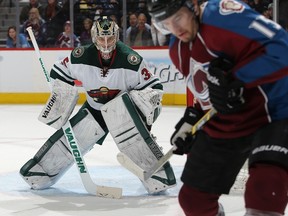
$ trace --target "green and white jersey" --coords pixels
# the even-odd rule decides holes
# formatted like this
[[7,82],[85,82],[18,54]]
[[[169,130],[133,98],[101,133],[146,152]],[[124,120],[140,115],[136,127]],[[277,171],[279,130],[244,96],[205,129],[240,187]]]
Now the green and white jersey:
[[109,62],[103,62],[99,52],[93,44],[76,48],[72,51],[70,55],[62,60],[55,63],[52,68],[50,74],[51,78],[55,79],[57,78],[63,81],[71,84],[75,80],[81,81],[82,85],[86,92],[87,100],[90,106],[97,110],[100,110],[101,106],[117,96],[118,95],[124,92],[128,92],[134,89],[139,90],[149,87],[161,89],[163,88],[158,78],[151,73],[149,71],[142,57],[136,52],[126,45],[119,41],[112,57]]

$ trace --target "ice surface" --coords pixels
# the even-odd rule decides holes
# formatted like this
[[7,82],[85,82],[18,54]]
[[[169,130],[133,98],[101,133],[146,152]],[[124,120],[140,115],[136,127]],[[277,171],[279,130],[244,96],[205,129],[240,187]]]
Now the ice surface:
[[[116,155],[118,151],[110,136],[108,136],[102,146],[96,146],[84,157],[90,173],[95,183],[101,185],[105,185],[119,187],[123,188],[123,199],[111,199],[95,197],[86,193],[78,173],[74,166],[63,176],[59,182],[49,189],[40,191],[36,191],[30,190],[28,185],[21,178],[18,173],[21,166],[34,155],[46,140],[55,130],[47,126],[37,120],[38,115],[42,109],[42,105],[0,105],[0,145],[1,149],[0,184],[0,216],[64,216],[68,215],[99,216],[183,216],[182,211],[178,204],[177,195],[181,185],[180,177],[185,160],[185,156],[173,156],[170,161],[174,169],[178,182],[176,187],[168,190],[166,193],[155,196],[148,196],[140,181],[132,174],[120,166],[116,159]],[[157,136],[157,140],[165,152],[170,148],[169,139],[174,129],[174,126],[184,112],[184,107],[169,107],[165,106],[159,118],[152,128],[152,132]],[[244,215],[244,207],[243,198],[239,195],[235,196],[225,196],[221,197],[221,202],[224,206],[227,216],[237,216]]]

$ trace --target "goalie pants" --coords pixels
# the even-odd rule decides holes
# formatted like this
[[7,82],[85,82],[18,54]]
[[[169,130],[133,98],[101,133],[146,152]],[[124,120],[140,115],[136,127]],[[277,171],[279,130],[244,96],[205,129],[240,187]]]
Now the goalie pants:
[[[269,173],[280,173],[278,178],[270,178],[270,183],[267,181],[261,186],[264,195],[266,188],[272,189],[267,185],[274,183],[279,186],[282,181],[281,188],[272,188],[278,191],[282,190],[284,194],[288,194],[288,185],[287,181],[288,175],[288,120],[282,120],[273,122],[261,128],[252,135],[235,139],[214,139],[210,137],[203,131],[198,131],[193,145],[188,156],[181,178],[185,186],[192,188],[205,193],[209,196],[209,194],[219,195],[224,194],[228,194],[236,179],[237,175],[247,159],[249,159],[249,168],[260,166],[259,170],[261,169],[274,170]],[[276,207],[277,212],[283,213],[287,204],[287,195],[284,200],[281,194],[279,197],[273,196],[274,203],[279,203],[278,208]],[[275,208],[267,209],[262,198],[257,205],[258,210],[262,210],[275,212]],[[262,175],[263,171],[253,171],[253,178],[257,178],[258,175]],[[181,206],[190,206],[187,204],[182,203],[187,202],[192,199],[187,198],[182,202]],[[253,192],[244,199],[249,200],[249,196],[253,196]],[[248,182],[255,183],[249,176]],[[183,195],[180,190],[179,198]],[[266,163],[269,167],[264,167]],[[273,199],[271,197],[265,199]]]

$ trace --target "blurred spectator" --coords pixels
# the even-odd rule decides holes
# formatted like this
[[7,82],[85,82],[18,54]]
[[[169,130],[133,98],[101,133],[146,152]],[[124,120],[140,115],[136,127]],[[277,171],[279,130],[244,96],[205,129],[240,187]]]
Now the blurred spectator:
[[103,10],[102,14],[105,15],[109,16],[113,14],[117,16],[118,19],[119,13],[119,12],[121,8],[119,4],[118,0],[97,0],[97,2],[101,5]]
[[[7,33],[6,48],[16,48],[17,46],[17,37],[16,26],[12,26],[8,27]],[[30,45],[27,40],[25,36],[25,35],[20,33],[19,35],[18,33],[19,43],[19,48],[26,48],[30,47]]]
[[119,28],[119,40],[123,41],[123,31],[121,23],[120,24],[116,15],[113,14],[108,17],[111,18],[116,24],[117,22],[117,24]]
[[145,25],[145,24],[147,21],[145,14],[142,13],[138,15],[137,22],[138,23],[136,27],[131,29],[131,31],[128,36],[127,44],[130,46],[153,46],[153,44],[151,32]]
[[[64,48],[68,48],[79,47],[81,43],[77,36],[71,32],[71,25],[70,21],[66,21],[64,25],[64,31],[58,35],[55,45],[57,47]],[[72,42],[73,39],[73,44],[72,44],[71,40]],[[72,41],[71,38],[70,37],[72,37]]]
[[40,14],[42,15],[44,10],[43,6],[37,1],[39,0],[29,0],[29,4],[25,6],[21,9],[19,20],[21,25],[29,18],[29,12],[31,8],[37,8]]
[[139,4],[138,2],[138,6],[135,12],[137,14],[141,14],[141,13],[145,14],[146,18],[146,24],[147,22],[150,26],[151,24],[151,16],[149,15],[146,3],[146,0],[138,0]]
[[25,34],[26,37],[32,48],[33,46],[28,33],[26,29],[27,28],[31,26],[36,40],[38,44],[40,47],[44,45],[45,44],[43,31],[44,32],[46,30],[42,29],[45,27],[44,24],[45,22],[41,17],[37,8],[31,8],[29,12],[29,16],[27,20],[24,22],[20,32],[21,33]]
[[255,0],[251,2],[250,1],[250,6],[259,13],[263,15],[265,15],[266,11],[268,10],[268,6],[270,2],[269,0]]
[[81,45],[86,45],[92,43],[91,34],[91,29],[93,22],[90,18],[85,18],[83,22],[83,26],[84,30],[82,31],[80,35],[80,39]]
[[271,18],[270,15],[268,8],[268,5],[264,5],[262,9],[262,13],[261,13],[265,18],[270,19]]
[[15,5],[14,1],[10,0],[0,0],[0,7],[15,7]]
[[[130,33],[132,28],[135,28],[137,25],[138,20],[137,19],[137,14],[135,13],[131,13],[129,16],[128,23],[129,21],[128,27],[126,31],[126,41],[128,40],[128,36]],[[147,23],[145,23],[145,25],[147,29],[151,29],[151,26]]]
[[59,3],[58,5],[58,0],[47,0],[47,4],[44,8],[43,12],[42,17],[45,21],[46,22],[50,21],[59,13],[62,8],[60,5]]
[[126,0],[127,6],[127,11],[128,9],[127,14],[129,15],[131,13],[135,13],[137,11],[138,5],[138,1],[132,0]]
[[286,0],[279,0],[279,23],[282,27],[288,31],[288,12],[287,14],[288,10],[288,1]]
[[99,17],[100,19],[101,14],[103,13],[103,9],[102,5],[97,5],[94,16],[94,21],[96,21]]
[[[81,35],[81,34],[83,30],[83,20],[87,18],[89,18],[93,20],[94,14],[96,10],[97,6],[97,1],[95,0],[76,0],[76,1],[73,7],[74,9],[74,33],[77,35]],[[67,21],[69,19],[68,17]]]
[[136,27],[137,23],[137,14],[135,13],[131,13],[130,15],[129,13],[128,22],[128,27],[126,31],[126,35],[128,35],[130,33],[131,29],[131,28]]
[[272,20],[273,20],[273,3],[270,3],[268,6],[267,13],[266,17]]
[[59,34],[63,31],[63,25],[65,21],[65,20],[69,19],[68,16],[65,11],[63,12],[62,2],[58,0],[45,0],[47,1],[47,5],[44,9],[43,17],[45,21],[45,23],[43,27],[43,36],[45,39],[45,47],[54,47],[55,45],[56,39]]
[[154,46],[167,46],[169,43],[170,35],[165,35],[155,27],[154,23],[153,25],[153,20],[151,20],[152,24],[151,22],[151,33]]

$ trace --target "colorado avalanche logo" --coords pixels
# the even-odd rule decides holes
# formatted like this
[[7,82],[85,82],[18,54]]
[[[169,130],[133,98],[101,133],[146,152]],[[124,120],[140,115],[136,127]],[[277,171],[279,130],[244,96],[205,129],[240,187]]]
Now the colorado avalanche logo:
[[241,13],[243,12],[245,8],[244,9],[244,5],[241,4],[241,3],[234,0],[221,0],[219,4],[220,8],[220,14],[225,15],[229,15],[235,13]]
[[207,73],[206,71],[209,65],[209,63],[200,63],[196,61],[191,58],[190,61],[190,72],[186,79],[186,84],[187,86],[197,99],[203,110],[206,110],[211,108],[211,104],[210,104],[208,87],[207,82]]
[[109,89],[106,87],[100,87],[99,89],[95,89],[88,91],[87,92],[90,97],[93,98],[94,101],[98,103],[104,104],[108,102],[117,96],[120,91],[119,89],[113,90]]

